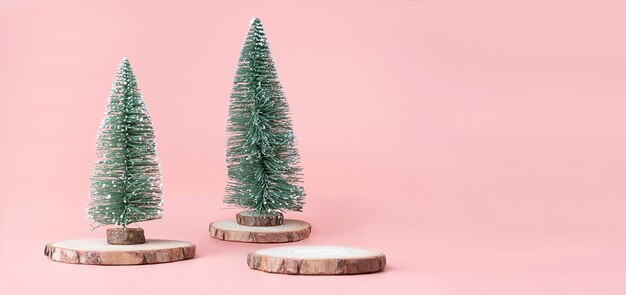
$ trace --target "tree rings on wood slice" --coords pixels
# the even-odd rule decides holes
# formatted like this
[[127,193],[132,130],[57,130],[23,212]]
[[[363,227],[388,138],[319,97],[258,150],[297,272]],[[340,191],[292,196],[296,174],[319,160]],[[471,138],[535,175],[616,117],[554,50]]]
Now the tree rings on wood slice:
[[195,256],[195,245],[191,243],[182,241],[148,239],[144,244],[128,245],[112,245],[108,243],[106,239],[90,239],[86,240],[76,240],[64,241],[47,244],[44,250],[44,254],[54,261],[67,263],[101,265],[133,265],[163,263],[190,259]]
[[244,226],[239,224],[233,220],[212,222],[209,227],[210,236],[217,239],[229,241],[256,243],[273,243],[294,242],[308,238],[311,232],[311,227],[309,223],[299,220],[285,219],[281,225],[275,226]]
[[145,243],[145,239],[144,230],[141,228],[108,228],[107,231],[107,243],[114,245],[130,245],[141,244]]
[[312,275],[333,275],[370,273],[382,271],[385,267],[386,263],[386,257],[380,251],[348,247],[326,246],[291,246],[287,247],[276,247],[259,250],[249,253],[247,259],[248,266],[253,269],[259,270],[272,273],[291,274]]
[[277,226],[283,224],[283,213],[278,213],[275,215],[270,215],[268,214],[264,215],[254,214],[250,212],[245,211],[237,214],[236,216],[236,220],[239,225],[248,226]]

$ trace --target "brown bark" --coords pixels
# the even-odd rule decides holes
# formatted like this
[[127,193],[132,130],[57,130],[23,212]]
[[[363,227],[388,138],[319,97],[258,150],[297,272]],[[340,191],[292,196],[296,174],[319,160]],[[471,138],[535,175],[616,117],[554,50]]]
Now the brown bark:
[[277,213],[277,215],[259,215],[253,214],[249,212],[241,212],[236,215],[236,220],[238,224],[245,226],[277,226],[283,224],[283,216],[281,213]]
[[[318,252],[323,251],[324,246],[295,246],[293,247],[280,247],[256,251],[248,254],[247,262],[250,268],[267,272],[286,274],[319,275],[330,275],[359,274],[376,272],[381,271],[385,268],[386,263],[386,259],[385,255],[377,251],[363,252],[352,257],[346,254],[333,257],[332,255],[325,256],[322,254],[313,254],[303,255],[296,252],[289,255],[284,255],[292,249],[317,247]],[[354,249],[360,251],[369,251],[367,250]],[[273,254],[272,249],[277,249]]]
[[211,223],[209,229],[211,237],[218,239],[229,241],[257,243],[273,243],[294,242],[308,238],[311,232],[311,225],[303,221],[297,220],[286,219],[282,225],[276,226],[260,227],[262,226],[255,227],[243,226],[238,224],[234,221],[220,221]]
[[141,244],[145,243],[145,239],[144,230],[141,228],[108,228],[107,231],[107,243],[114,245],[130,245]]
[[95,239],[91,240],[77,240],[60,242],[47,244],[44,249],[44,253],[49,259],[59,262],[79,264],[108,265],[130,265],[163,263],[190,259],[195,256],[195,245],[187,242],[164,240],[147,240],[145,244],[133,245],[111,245],[102,239]]

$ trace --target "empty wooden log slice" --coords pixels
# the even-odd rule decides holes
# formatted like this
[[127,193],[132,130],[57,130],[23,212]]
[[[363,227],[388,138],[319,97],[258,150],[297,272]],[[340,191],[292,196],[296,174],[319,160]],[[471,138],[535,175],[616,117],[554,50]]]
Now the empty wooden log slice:
[[238,224],[246,226],[277,226],[282,224],[284,219],[282,214],[280,212],[276,215],[261,215],[253,214],[249,212],[241,212],[236,215],[236,220]]
[[311,232],[311,227],[309,223],[299,220],[285,219],[281,225],[275,226],[244,226],[239,224],[233,220],[212,222],[209,226],[210,236],[217,239],[229,241],[256,243],[273,243],[294,242],[308,238]]
[[332,275],[355,274],[371,273],[381,271],[385,268],[386,262],[386,258],[384,254],[379,251],[366,249],[332,246],[291,246],[289,247],[281,247],[269,248],[255,251],[248,254],[247,263],[250,268],[272,273],[289,274],[314,275]]
[[45,246],[44,253],[49,259],[59,262],[78,264],[107,265],[133,265],[163,263],[190,259],[195,256],[195,245],[189,242],[170,240],[162,240],[148,239],[144,244],[128,245],[114,245],[108,244],[106,239],[89,239],[87,240],[74,240],[51,243]]

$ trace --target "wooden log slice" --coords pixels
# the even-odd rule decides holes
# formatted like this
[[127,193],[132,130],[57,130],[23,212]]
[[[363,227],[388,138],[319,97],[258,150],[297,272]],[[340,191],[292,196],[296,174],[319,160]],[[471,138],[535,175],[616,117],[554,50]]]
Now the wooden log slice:
[[273,243],[294,242],[308,238],[311,232],[311,227],[309,223],[299,220],[285,219],[282,225],[262,227],[260,226],[244,226],[239,224],[233,220],[212,222],[209,227],[210,236],[217,239],[229,241],[256,243]]
[[128,245],[141,244],[145,243],[145,239],[144,230],[141,228],[108,228],[106,234],[107,232],[107,243],[114,245]]
[[277,226],[283,224],[283,216],[280,212],[276,215],[259,215],[248,212],[241,212],[236,215],[236,220],[238,224],[246,226]]
[[248,266],[253,269],[259,270],[272,273],[291,274],[314,275],[330,275],[359,274],[376,272],[381,271],[385,268],[386,262],[386,258],[384,254],[379,251],[347,247],[327,246],[292,246],[288,247],[276,247],[259,250],[249,253],[247,259]]
[[87,240],[73,240],[50,243],[45,246],[44,253],[51,260],[59,262],[79,264],[106,265],[133,265],[163,263],[190,259],[195,256],[195,245],[189,242],[169,240],[160,240],[148,239],[144,244],[128,245],[114,245],[108,244],[106,239],[89,239]]

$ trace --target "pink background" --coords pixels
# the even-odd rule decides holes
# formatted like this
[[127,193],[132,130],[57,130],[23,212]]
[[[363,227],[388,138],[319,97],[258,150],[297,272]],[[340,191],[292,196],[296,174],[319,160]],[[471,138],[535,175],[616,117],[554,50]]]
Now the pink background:
[[[0,1],[0,293],[129,294],[213,294],[401,294],[626,294],[626,74],[625,1],[497,1],[493,0],[315,1],[66,1]],[[251,17],[263,20],[292,112],[301,151],[308,197],[305,212],[288,216],[312,222],[313,236],[299,244],[331,244],[378,248],[388,255],[388,270],[374,275],[331,277],[281,276],[248,270],[245,254],[264,245],[225,243],[208,238],[208,222],[233,217],[235,210],[224,210],[226,114],[236,61]],[[166,219],[142,224],[150,237],[188,240],[198,244],[197,259],[179,263],[134,267],[99,267],[51,263],[42,254],[45,243],[59,240],[104,237],[104,229],[91,232],[84,210],[88,201],[88,182],[94,157],[94,142],[114,74],[123,55],[133,63],[156,129],[166,195]]]

